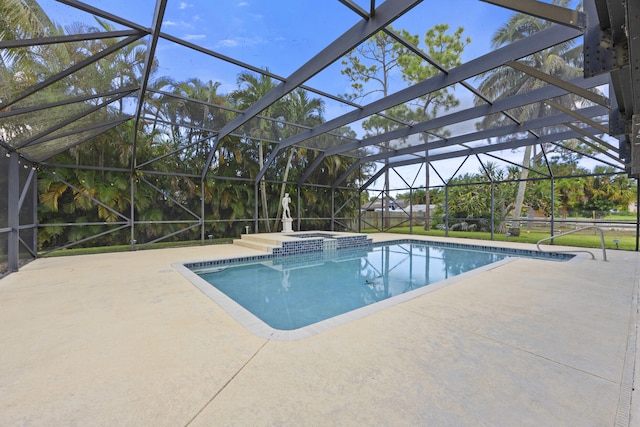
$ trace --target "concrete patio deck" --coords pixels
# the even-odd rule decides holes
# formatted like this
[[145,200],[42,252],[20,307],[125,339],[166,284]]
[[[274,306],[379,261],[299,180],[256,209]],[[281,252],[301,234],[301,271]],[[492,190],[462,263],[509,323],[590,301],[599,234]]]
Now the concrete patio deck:
[[[234,244],[41,259],[0,280],[0,425],[131,425],[150,426],[275,425],[476,425],[561,426],[640,425],[640,413],[632,386],[637,354],[637,305],[640,253],[608,250],[608,262],[585,260],[566,263],[521,258],[464,279],[430,293],[306,339],[290,342],[269,340],[250,333],[170,266],[175,262],[257,255],[261,252]],[[410,237],[386,234],[373,234],[374,241]],[[481,243],[522,248],[533,246],[505,242]]]

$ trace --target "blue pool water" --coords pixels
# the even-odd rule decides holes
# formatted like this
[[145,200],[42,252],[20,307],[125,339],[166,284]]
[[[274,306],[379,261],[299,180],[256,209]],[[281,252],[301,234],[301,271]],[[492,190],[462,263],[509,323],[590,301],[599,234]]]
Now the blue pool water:
[[396,243],[381,246],[269,258],[261,260],[218,266],[196,272],[200,277],[225,294],[275,330],[294,330],[428,285],[504,259],[510,254],[458,248],[432,246],[421,243]]

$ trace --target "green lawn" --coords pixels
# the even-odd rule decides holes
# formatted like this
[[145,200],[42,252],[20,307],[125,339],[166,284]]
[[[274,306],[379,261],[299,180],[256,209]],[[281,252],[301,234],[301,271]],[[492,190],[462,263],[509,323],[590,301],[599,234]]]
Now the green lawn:
[[[555,239],[555,244],[571,246],[600,248],[601,247],[599,234],[595,234],[586,230],[585,232],[572,234]],[[616,249],[614,239],[619,240],[618,247],[625,250],[635,250],[635,235],[624,234],[605,231],[604,235],[605,239],[605,248]],[[520,237],[509,236],[508,240],[514,242],[531,243],[536,244],[539,240],[550,237],[549,233],[522,230]],[[488,232],[475,232],[449,231],[449,237],[478,239],[483,240],[491,240],[491,234]],[[445,231],[441,230],[434,230],[426,231],[420,227],[413,227],[413,234],[419,235],[438,236],[445,237]],[[384,232],[402,234],[410,234],[410,227],[397,227]],[[503,241],[508,239],[505,234],[494,234],[494,240]],[[371,229],[361,231],[364,233],[375,233],[379,231]],[[548,241],[541,245],[548,245],[552,242]]]
[[[587,231],[582,233],[577,233],[557,238],[555,243],[570,246],[600,248],[600,236],[591,232]],[[131,250],[131,245],[120,245],[118,246],[111,246],[87,248],[74,248],[56,251],[42,256],[50,257],[115,252],[123,252]],[[624,234],[612,232],[605,232],[605,248],[616,249],[614,239],[619,239],[618,248],[625,250],[635,250],[635,235]],[[527,231],[523,230],[519,237],[509,236],[508,241],[536,244],[539,240],[550,236],[548,232]],[[161,242],[146,246],[137,250],[156,249],[186,246],[199,246],[201,241],[186,241],[184,242]],[[478,239],[483,240],[491,240],[490,232],[475,232],[449,231],[449,237]],[[413,229],[413,234],[420,235],[439,236],[444,237],[446,233],[442,230],[431,230],[427,231],[416,225]],[[396,227],[385,232],[401,234],[410,234],[410,227]],[[213,239],[213,244],[228,243],[232,242],[231,238]],[[508,239],[504,234],[494,234],[494,240],[503,241]],[[378,233],[376,229],[365,229],[362,233]],[[550,241],[542,244],[549,245]],[[204,244],[210,244],[208,240]]]
[[[60,250],[46,254],[41,254],[42,257],[52,257],[78,255],[115,252],[124,252],[132,250],[130,245],[118,245],[116,246],[106,246],[86,248],[73,248]],[[194,241],[172,242],[160,242],[148,245],[141,248],[135,248],[139,250],[156,249],[191,246],[197,246],[201,245],[201,241],[198,240]],[[222,238],[218,239],[213,239],[211,244],[209,240],[205,240],[205,245],[226,243],[230,243],[234,240],[230,238]]]

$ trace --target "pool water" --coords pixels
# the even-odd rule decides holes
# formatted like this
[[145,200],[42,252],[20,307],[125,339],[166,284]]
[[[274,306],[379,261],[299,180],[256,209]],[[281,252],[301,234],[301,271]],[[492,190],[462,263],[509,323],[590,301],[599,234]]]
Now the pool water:
[[279,257],[266,260],[225,265],[198,272],[199,276],[274,329],[283,330],[294,330],[387,299],[507,258],[509,254],[466,249],[431,246],[420,243],[398,243],[357,249],[349,249],[293,256]]

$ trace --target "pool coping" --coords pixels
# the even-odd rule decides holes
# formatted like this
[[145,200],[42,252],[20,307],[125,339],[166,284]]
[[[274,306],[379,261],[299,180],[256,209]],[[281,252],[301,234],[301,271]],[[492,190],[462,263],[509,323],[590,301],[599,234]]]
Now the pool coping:
[[[489,271],[519,259],[519,255],[509,256],[505,259],[477,268],[444,280],[380,301],[303,327],[291,330],[282,330],[273,328],[227,295],[200,277],[192,268],[212,267],[239,262],[258,262],[275,259],[277,255],[266,254],[235,258],[223,258],[206,261],[188,261],[172,263],[172,267],[186,278],[198,289],[220,307],[243,327],[258,337],[278,341],[295,341],[314,336],[343,325],[438,290],[470,277]],[[531,250],[495,246],[446,242],[409,238],[400,238],[376,242],[372,246],[407,243],[430,244],[439,247],[459,248],[475,250],[490,250],[495,252],[513,254],[532,254],[538,252]],[[535,258],[530,258],[542,262],[581,262],[587,259],[587,254],[569,254],[561,252],[542,252],[549,259]]]

